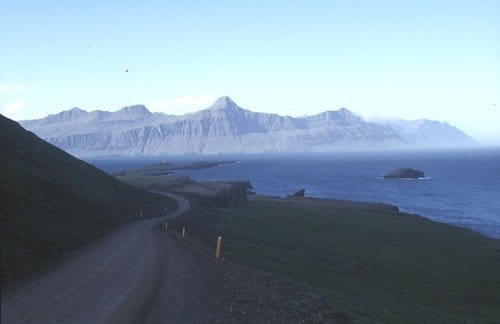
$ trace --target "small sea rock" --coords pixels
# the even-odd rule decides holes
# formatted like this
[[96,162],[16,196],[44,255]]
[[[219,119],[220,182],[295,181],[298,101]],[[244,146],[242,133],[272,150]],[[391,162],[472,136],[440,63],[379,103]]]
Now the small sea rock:
[[419,170],[408,168],[401,168],[392,171],[383,176],[384,178],[388,179],[393,178],[408,179],[412,179],[425,178],[425,176],[423,172]]
[[305,189],[300,189],[296,191],[292,196],[293,197],[304,197],[305,195]]

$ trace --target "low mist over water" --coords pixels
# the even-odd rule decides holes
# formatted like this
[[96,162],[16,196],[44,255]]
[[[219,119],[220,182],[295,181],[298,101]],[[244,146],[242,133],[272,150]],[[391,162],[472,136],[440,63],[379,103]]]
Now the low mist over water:
[[[292,193],[299,188],[304,188],[307,196],[391,203],[397,205],[404,211],[420,214],[434,220],[469,228],[492,237],[500,238],[500,149],[488,150],[437,152],[402,152],[296,155],[197,156],[168,158],[103,159],[91,161],[97,166],[109,171],[128,169],[162,161],[206,160],[210,161],[235,160],[235,163],[225,164],[211,169],[179,171],[175,174],[190,176],[194,179],[207,180],[243,179],[251,182],[256,192],[264,194],[284,196]],[[382,176],[390,170],[405,167],[414,168],[424,171],[426,178],[417,180],[391,179],[383,179]]]

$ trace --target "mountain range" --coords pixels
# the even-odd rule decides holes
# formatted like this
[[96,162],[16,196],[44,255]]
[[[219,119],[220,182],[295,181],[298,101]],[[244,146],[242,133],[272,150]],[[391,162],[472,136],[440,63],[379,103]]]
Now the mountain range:
[[458,129],[444,122],[421,120],[412,121],[396,120],[381,122],[367,122],[344,107],[336,111],[328,111],[311,116],[293,117],[266,113],[254,112],[240,107],[228,97],[221,97],[209,108],[179,116],[150,112],[144,105],[136,105],[125,107],[115,112],[97,110],[89,112],[75,108],[39,119],[20,121],[21,125],[50,143],[74,155],[83,157],[119,155],[123,156],[148,155],[265,153],[270,152],[320,152],[341,150],[384,149],[403,149],[441,147],[461,147],[475,145],[474,140]]

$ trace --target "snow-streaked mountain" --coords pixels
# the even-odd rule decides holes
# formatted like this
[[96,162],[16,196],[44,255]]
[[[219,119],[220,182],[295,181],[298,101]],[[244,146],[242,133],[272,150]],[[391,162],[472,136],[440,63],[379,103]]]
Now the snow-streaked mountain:
[[[294,152],[332,151],[342,149],[383,149],[409,147],[414,138],[408,135],[413,133],[404,131],[400,134],[390,125],[367,122],[345,108],[335,111],[328,111],[312,116],[294,117],[255,112],[241,108],[228,97],[221,97],[213,105],[206,109],[180,116],[167,115],[160,113],[151,113],[142,105],[125,107],[115,112],[99,111],[87,111],[76,108],[40,119],[20,122],[22,126],[49,142],[77,156],[140,155],[237,153]],[[432,133],[425,133],[431,142]]]

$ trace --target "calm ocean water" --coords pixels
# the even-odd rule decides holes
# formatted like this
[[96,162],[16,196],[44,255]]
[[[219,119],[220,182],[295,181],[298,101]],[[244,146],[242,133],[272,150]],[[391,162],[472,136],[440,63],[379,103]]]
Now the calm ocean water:
[[[398,206],[404,211],[420,214],[434,220],[469,228],[495,238],[500,238],[500,149],[492,150],[459,151],[449,152],[402,152],[299,155],[258,155],[230,157],[191,157],[189,160],[203,160],[210,161],[234,159],[239,162],[219,166],[213,169],[180,171],[176,174],[191,176],[192,179],[213,180],[243,179],[251,182],[256,192],[265,194],[284,196],[292,193],[299,188],[304,188],[308,196],[391,203]],[[162,159],[116,159],[94,160],[90,162],[108,171],[126,169],[156,162]],[[384,179],[380,176],[393,169],[402,167],[415,168],[424,171],[427,178],[416,180]],[[168,158],[168,161],[177,160],[188,160],[187,158]]]

